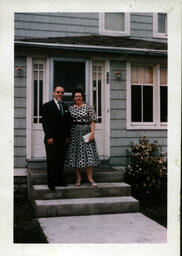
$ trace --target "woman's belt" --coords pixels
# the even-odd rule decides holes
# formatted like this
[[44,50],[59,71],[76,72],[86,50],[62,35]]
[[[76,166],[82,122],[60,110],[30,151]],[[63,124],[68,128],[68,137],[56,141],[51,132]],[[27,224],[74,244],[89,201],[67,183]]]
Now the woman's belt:
[[71,124],[78,125],[85,125],[90,123],[84,122],[74,122]]

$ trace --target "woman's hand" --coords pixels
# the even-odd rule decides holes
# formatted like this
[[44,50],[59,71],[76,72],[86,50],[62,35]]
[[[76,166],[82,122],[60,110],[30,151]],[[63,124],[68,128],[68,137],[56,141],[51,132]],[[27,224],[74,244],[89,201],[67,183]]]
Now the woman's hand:
[[95,139],[94,134],[95,133],[91,133],[90,138],[89,136],[89,141],[91,141]]

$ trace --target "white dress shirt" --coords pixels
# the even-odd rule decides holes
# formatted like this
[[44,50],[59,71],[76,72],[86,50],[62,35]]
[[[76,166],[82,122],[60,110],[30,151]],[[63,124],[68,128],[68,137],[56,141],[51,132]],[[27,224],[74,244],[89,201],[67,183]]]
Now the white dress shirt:
[[[53,98],[55,103],[57,106],[60,111],[60,107],[58,101],[54,98]],[[60,100],[61,104],[63,103],[61,102]]]

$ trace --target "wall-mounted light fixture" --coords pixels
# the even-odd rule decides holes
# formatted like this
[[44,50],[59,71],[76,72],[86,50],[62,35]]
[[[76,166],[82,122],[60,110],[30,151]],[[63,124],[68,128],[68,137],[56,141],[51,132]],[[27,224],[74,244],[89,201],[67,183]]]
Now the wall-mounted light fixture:
[[20,66],[16,66],[16,71],[18,75],[18,77],[22,77],[23,75],[23,68]]
[[116,80],[120,80],[121,78],[121,72],[119,71],[117,71],[114,73],[115,75]]

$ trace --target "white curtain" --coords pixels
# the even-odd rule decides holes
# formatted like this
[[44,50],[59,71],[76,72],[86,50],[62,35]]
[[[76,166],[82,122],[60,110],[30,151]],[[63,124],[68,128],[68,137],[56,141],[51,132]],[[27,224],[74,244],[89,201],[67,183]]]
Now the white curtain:
[[105,13],[105,29],[108,30],[120,31],[124,31],[124,13]]

